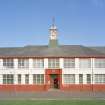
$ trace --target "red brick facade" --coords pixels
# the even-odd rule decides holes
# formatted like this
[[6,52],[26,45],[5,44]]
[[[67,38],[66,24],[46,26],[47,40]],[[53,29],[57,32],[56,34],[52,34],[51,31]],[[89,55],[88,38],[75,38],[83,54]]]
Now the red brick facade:
[[[18,92],[31,92],[35,91],[33,92],[42,91],[49,91],[47,90],[51,87],[48,85],[0,85],[0,91],[5,91],[12,92],[10,91],[15,92],[17,91]],[[76,85],[72,84],[70,85],[64,85],[60,86],[60,88],[58,89],[65,91],[105,91],[105,85],[99,84],[90,85],[92,84],[89,85],[85,84],[84,85],[82,84],[77,84],[79,85],[74,84]]]

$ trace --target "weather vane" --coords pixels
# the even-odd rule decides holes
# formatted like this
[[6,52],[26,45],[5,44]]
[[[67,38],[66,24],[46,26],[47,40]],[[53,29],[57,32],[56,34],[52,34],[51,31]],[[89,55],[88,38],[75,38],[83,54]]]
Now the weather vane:
[[53,17],[52,20],[52,26],[55,26],[55,17]]

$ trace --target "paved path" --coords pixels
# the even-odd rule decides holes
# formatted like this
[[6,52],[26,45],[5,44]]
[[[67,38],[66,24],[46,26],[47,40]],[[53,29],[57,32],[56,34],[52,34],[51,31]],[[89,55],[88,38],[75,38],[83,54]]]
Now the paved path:
[[100,99],[105,100],[105,92],[72,92],[66,91],[54,90],[50,90],[46,92],[0,92],[0,100],[7,100],[11,99],[9,100],[14,99],[14,100],[18,99],[20,100],[21,98],[21,100],[25,99],[36,100],[55,100],[53,99],[63,100],[68,99],[66,100],[73,99],[84,99],[82,100],[88,99],[86,100],[90,99],[88,100],[93,99]]

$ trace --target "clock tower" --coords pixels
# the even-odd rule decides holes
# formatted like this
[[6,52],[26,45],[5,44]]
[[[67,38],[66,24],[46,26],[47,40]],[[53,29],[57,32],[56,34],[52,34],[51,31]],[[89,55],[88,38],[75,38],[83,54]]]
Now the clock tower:
[[58,45],[58,39],[57,41],[58,32],[57,27],[55,25],[55,20],[53,18],[53,23],[49,30],[50,31],[50,35],[49,39],[50,37],[49,42],[49,47],[57,47]]

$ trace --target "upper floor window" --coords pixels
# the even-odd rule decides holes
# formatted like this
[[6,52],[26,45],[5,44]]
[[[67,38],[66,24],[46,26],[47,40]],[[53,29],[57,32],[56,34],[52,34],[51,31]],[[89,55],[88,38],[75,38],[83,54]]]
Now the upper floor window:
[[97,58],[95,60],[95,68],[105,68],[105,59]]
[[79,59],[79,67],[82,68],[91,68],[91,59]]
[[18,68],[29,68],[29,59],[18,59]]
[[12,59],[3,59],[3,67],[8,68],[13,68],[14,66],[14,60]]
[[59,68],[59,59],[57,58],[50,59],[52,58],[48,59],[48,67],[51,68]]
[[33,59],[33,67],[36,68],[43,68],[44,66],[44,59]]
[[64,68],[75,68],[75,59],[71,58],[65,58],[64,61]]

